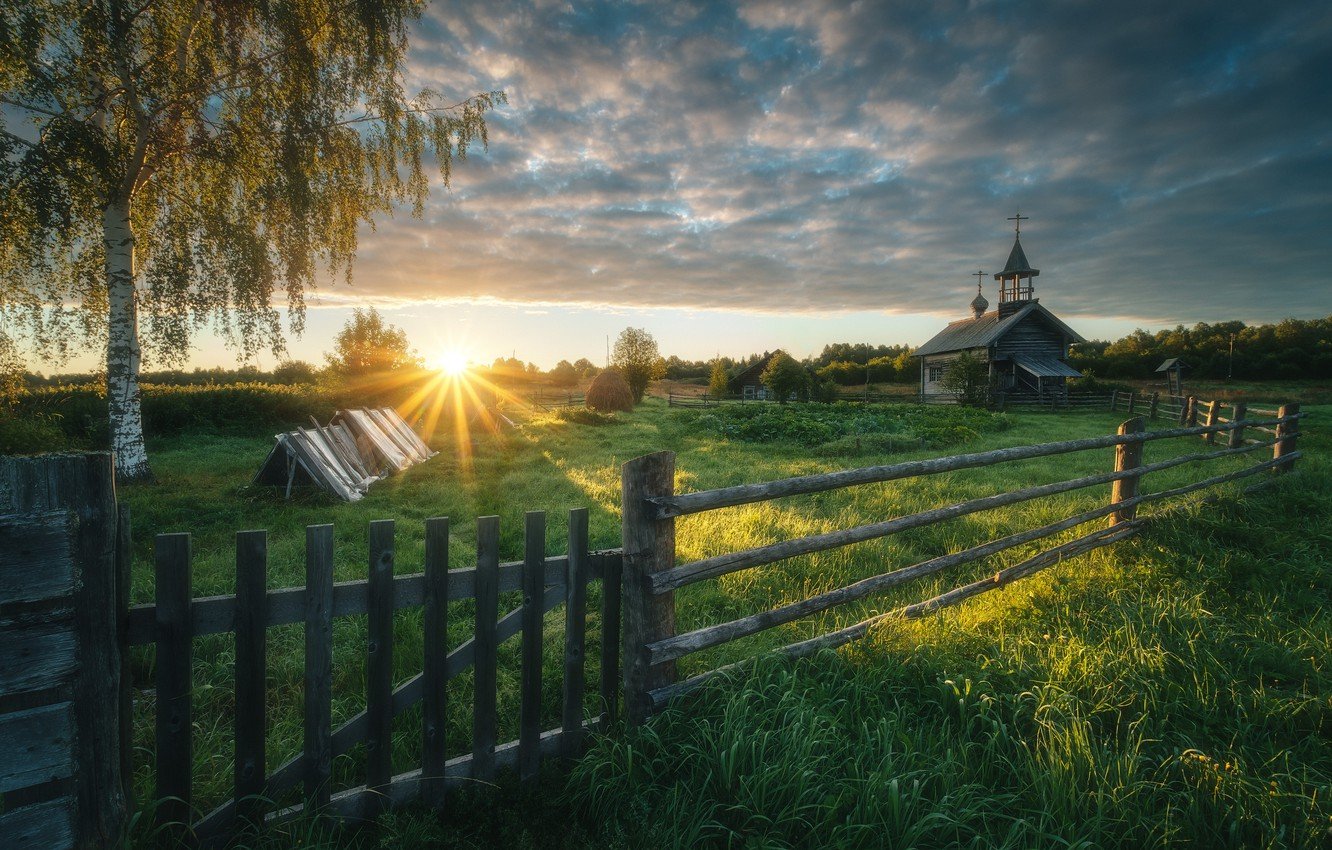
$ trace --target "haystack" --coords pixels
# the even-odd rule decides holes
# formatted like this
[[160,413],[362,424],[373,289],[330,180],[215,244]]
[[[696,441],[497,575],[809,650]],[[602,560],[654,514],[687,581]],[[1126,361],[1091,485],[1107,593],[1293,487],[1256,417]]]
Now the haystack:
[[618,411],[632,411],[634,407],[634,400],[632,392],[628,384],[618,372],[608,369],[598,374],[590,385],[586,393],[586,407],[603,412]]

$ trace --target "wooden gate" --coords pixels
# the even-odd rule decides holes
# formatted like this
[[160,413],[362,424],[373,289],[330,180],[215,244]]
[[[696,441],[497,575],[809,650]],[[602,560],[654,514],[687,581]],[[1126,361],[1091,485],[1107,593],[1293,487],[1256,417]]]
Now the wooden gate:
[[127,517],[117,511],[110,454],[0,459],[0,669],[0,848],[103,847],[120,837],[128,802],[128,723],[119,632],[128,594]]

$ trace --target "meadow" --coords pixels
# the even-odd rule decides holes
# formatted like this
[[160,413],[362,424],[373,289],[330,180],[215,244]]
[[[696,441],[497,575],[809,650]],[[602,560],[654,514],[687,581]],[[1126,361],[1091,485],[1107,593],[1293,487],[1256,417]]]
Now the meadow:
[[[1329,408],[1316,406],[1305,423],[1299,471],[1260,493],[1160,515],[1141,535],[925,621],[888,623],[860,644],[795,663],[763,657],[749,675],[712,682],[639,729],[600,736],[569,773],[549,769],[535,792],[502,785],[460,795],[444,821],[412,810],[391,814],[374,835],[339,833],[309,822],[257,841],[263,845],[510,846],[1321,847],[1332,834],[1332,682],[1323,668],[1332,633],[1327,552],[1332,541],[1332,481],[1327,464]],[[731,421],[713,411],[677,411],[651,399],[634,412],[596,425],[556,413],[535,417],[516,432],[464,441],[441,434],[436,459],[376,485],[355,505],[304,492],[291,501],[248,485],[272,438],[182,433],[151,442],[158,484],[123,489],[134,527],[134,601],[152,601],[152,534],[182,530],[193,533],[195,595],[233,592],[235,531],[268,528],[271,587],[302,583],[304,525],[334,523],[338,581],[365,576],[367,522],[397,519],[398,572],[418,570],[425,517],[452,518],[451,565],[475,563],[475,517],[500,516],[502,559],[521,558],[523,512],[548,511],[548,551],[563,552],[567,509],[587,506],[594,549],[619,545],[619,464],[640,454],[667,448],[677,453],[677,492],[923,457],[1110,433],[1121,418],[1105,413],[977,415],[949,408],[864,408],[860,428],[894,432],[896,440],[858,439],[822,411],[771,411],[802,423]],[[679,522],[678,556],[687,560],[1111,468],[1109,451],[1056,457],[716,511]],[[735,618],[1100,504],[1107,493],[1094,488],[727,576],[678,593],[680,631]],[[227,796],[231,779],[231,640],[223,635],[196,640],[196,795],[204,811]],[[1033,553],[1021,547],[999,558],[702,653],[680,663],[682,676],[708,669],[926,597]],[[270,769],[300,749],[301,632],[287,626],[270,631]],[[353,617],[335,623],[335,725],[364,705],[364,621]],[[136,784],[140,800],[151,798],[152,700],[135,700]],[[398,681],[421,670],[420,612],[396,616]],[[450,752],[468,750],[471,700],[466,674],[451,692]],[[395,769],[408,770],[418,758],[420,715],[408,714],[395,725]],[[501,741],[516,737],[516,675],[501,676]],[[449,620],[451,646],[471,634],[470,603],[456,603]],[[548,618],[547,682],[558,677],[558,614]],[[135,687],[152,687],[152,651],[133,654]],[[1147,480],[1152,491],[1198,476],[1185,466]],[[1150,444],[1147,461],[1198,448],[1192,441]],[[360,752],[337,761],[334,774],[356,782]],[[558,694],[547,688],[544,726],[558,723]],[[501,646],[504,669],[517,671],[517,646]],[[152,831],[142,821],[134,840],[146,841]]]

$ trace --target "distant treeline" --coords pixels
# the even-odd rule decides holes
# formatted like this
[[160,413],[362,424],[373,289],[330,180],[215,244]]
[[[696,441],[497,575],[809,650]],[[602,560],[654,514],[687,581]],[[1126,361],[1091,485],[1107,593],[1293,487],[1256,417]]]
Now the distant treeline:
[[1075,345],[1069,360],[1075,368],[1102,378],[1119,379],[1145,379],[1155,377],[1155,370],[1168,358],[1181,358],[1186,366],[1186,377],[1216,379],[1232,378],[1246,380],[1281,379],[1332,379],[1332,321],[1331,317],[1308,320],[1287,319],[1279,323],[1250,326],[1238,321],[1213,324],[1199,323],[1189,328],[1182,326],[1150,334],[1140,329],[1114,342],[1096,341]]

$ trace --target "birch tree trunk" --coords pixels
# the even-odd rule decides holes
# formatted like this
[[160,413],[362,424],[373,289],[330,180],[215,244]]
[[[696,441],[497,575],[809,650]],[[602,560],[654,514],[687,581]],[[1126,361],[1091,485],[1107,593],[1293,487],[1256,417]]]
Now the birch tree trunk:
[[121,482],[151,480],[152,474],[148,462],[143,434],[140,391],[138,379],[141,355],[137,323],[137,298],[135,286],[135,240],[131,225],[128,198],[118,198],[111,201],[103,210],[103,233],[109,309],[107,363],[107,393],[111,448],[113,452],[117,480]]

